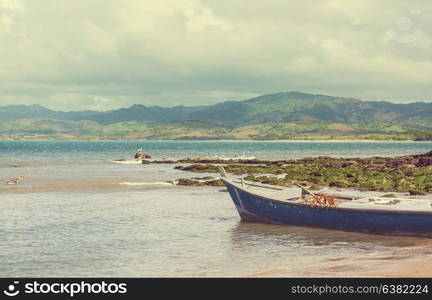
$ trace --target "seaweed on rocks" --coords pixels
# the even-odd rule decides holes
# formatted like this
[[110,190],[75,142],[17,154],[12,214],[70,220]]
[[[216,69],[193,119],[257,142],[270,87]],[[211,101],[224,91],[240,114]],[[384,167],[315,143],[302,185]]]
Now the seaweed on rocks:
[[[260,161],[256,164],[232,163],[225,163],[224,167],[227,173],[239,175],[246,175],[245,180],[254,181],[269,184],[287,186],[296,183],[316,187],[328,187],[387,192],[401,192],[413,195],[420,195],[432,192],[432,151],[424,154],[395,157],[345,158],[317,157],[312,157],[295,160],[288,160],[271,162],[267,161]],[[175,169],[199,173],[218,173],[218,166],[211,164],[193,164],[185,166],[176,166]]]

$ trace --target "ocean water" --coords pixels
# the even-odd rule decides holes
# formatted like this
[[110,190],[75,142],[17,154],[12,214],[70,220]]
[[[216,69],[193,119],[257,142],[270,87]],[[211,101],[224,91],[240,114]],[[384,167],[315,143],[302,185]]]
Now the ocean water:
[[[392,156],[422,153],[432,150],[432,143],[402,143],[263,142],[110,141],[0,141],[0,276],[74,276],[155,277],[332,276],[361,275],[383,267],[375,262],[397,263],[409,253],[417,253],[423,259],[432,245],[432,239],[383,236],[284,226],[242,223],[229,196],[222,187],[182,187],[171,185],[165,182],[182,177],[205,176],[176,170],[172,164],[154,165],[134,164],[131,159],[136,149],[141,148],[156,158],[213,155],[253,155],[258,158],[277,159],[324,155],[337,157]],[[20,185],[6,185],[5,180],[19,175],[26,176]],[[120,163],[113,160],[124,159]]]
[[211,155],[225,155],[229,156],[246,154],[256,156],[263,159],[296,158],[325,155],[325,156],[344,157],[391,156],[421,153],[432,150],[432,142],[271,142],[259,141],[255,142],[243,141],[234,142],[214,141],[0,141],[0,158],[4,155],[11,159],[60,158],[64,160],[80,158],[95,158],[99,160],[109,160],[115,158],[131,157],[135,150],[140,148],[157,158],[164,157],[181,157]]

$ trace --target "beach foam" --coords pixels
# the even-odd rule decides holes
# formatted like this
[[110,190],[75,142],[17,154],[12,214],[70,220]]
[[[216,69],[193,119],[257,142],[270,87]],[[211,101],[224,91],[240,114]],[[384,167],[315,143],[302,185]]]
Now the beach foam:
[[119,184],[123,185],[134,186],[172,186],[176,185],[175,183],[171,182],[122,182]]
[[111,162],[115,163],[122,164],[142,164],[142,161],[140,160],[114,160]]

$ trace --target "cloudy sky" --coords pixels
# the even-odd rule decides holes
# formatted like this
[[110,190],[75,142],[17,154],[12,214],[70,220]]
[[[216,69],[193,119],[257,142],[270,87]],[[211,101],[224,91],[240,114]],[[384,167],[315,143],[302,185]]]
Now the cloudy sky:
[[19,104],[39,104],[54,109],[68,110],[89,109],[103,110],[127,106],[136,103],[165,106],[211,104],[224,100],[249,98],[257,95],[291,90],[366,99],[401,102],[432,99],[432,0],[411,1],[399,0],[318,0],[300,1],[278,0],[124,0],[0,0],[0,105]]

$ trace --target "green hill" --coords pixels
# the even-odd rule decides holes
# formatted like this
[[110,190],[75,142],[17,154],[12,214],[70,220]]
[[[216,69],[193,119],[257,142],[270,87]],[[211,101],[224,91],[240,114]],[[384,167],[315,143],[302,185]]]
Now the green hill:
[[308,94],[297,92],[290,92],[265,95],[241,101],[227,101],[207,106],[189,106],[165,107],[137,105],[122,109],[102,112],[91,111],[69,112],[53,111],[38,105],[26,106],[8,106],[0,107],[0,138],[24,138],[89,139],[336,139],[401,139],[432,140],[432,103],[421,102],[405,104],[363,101],[357,99]]

